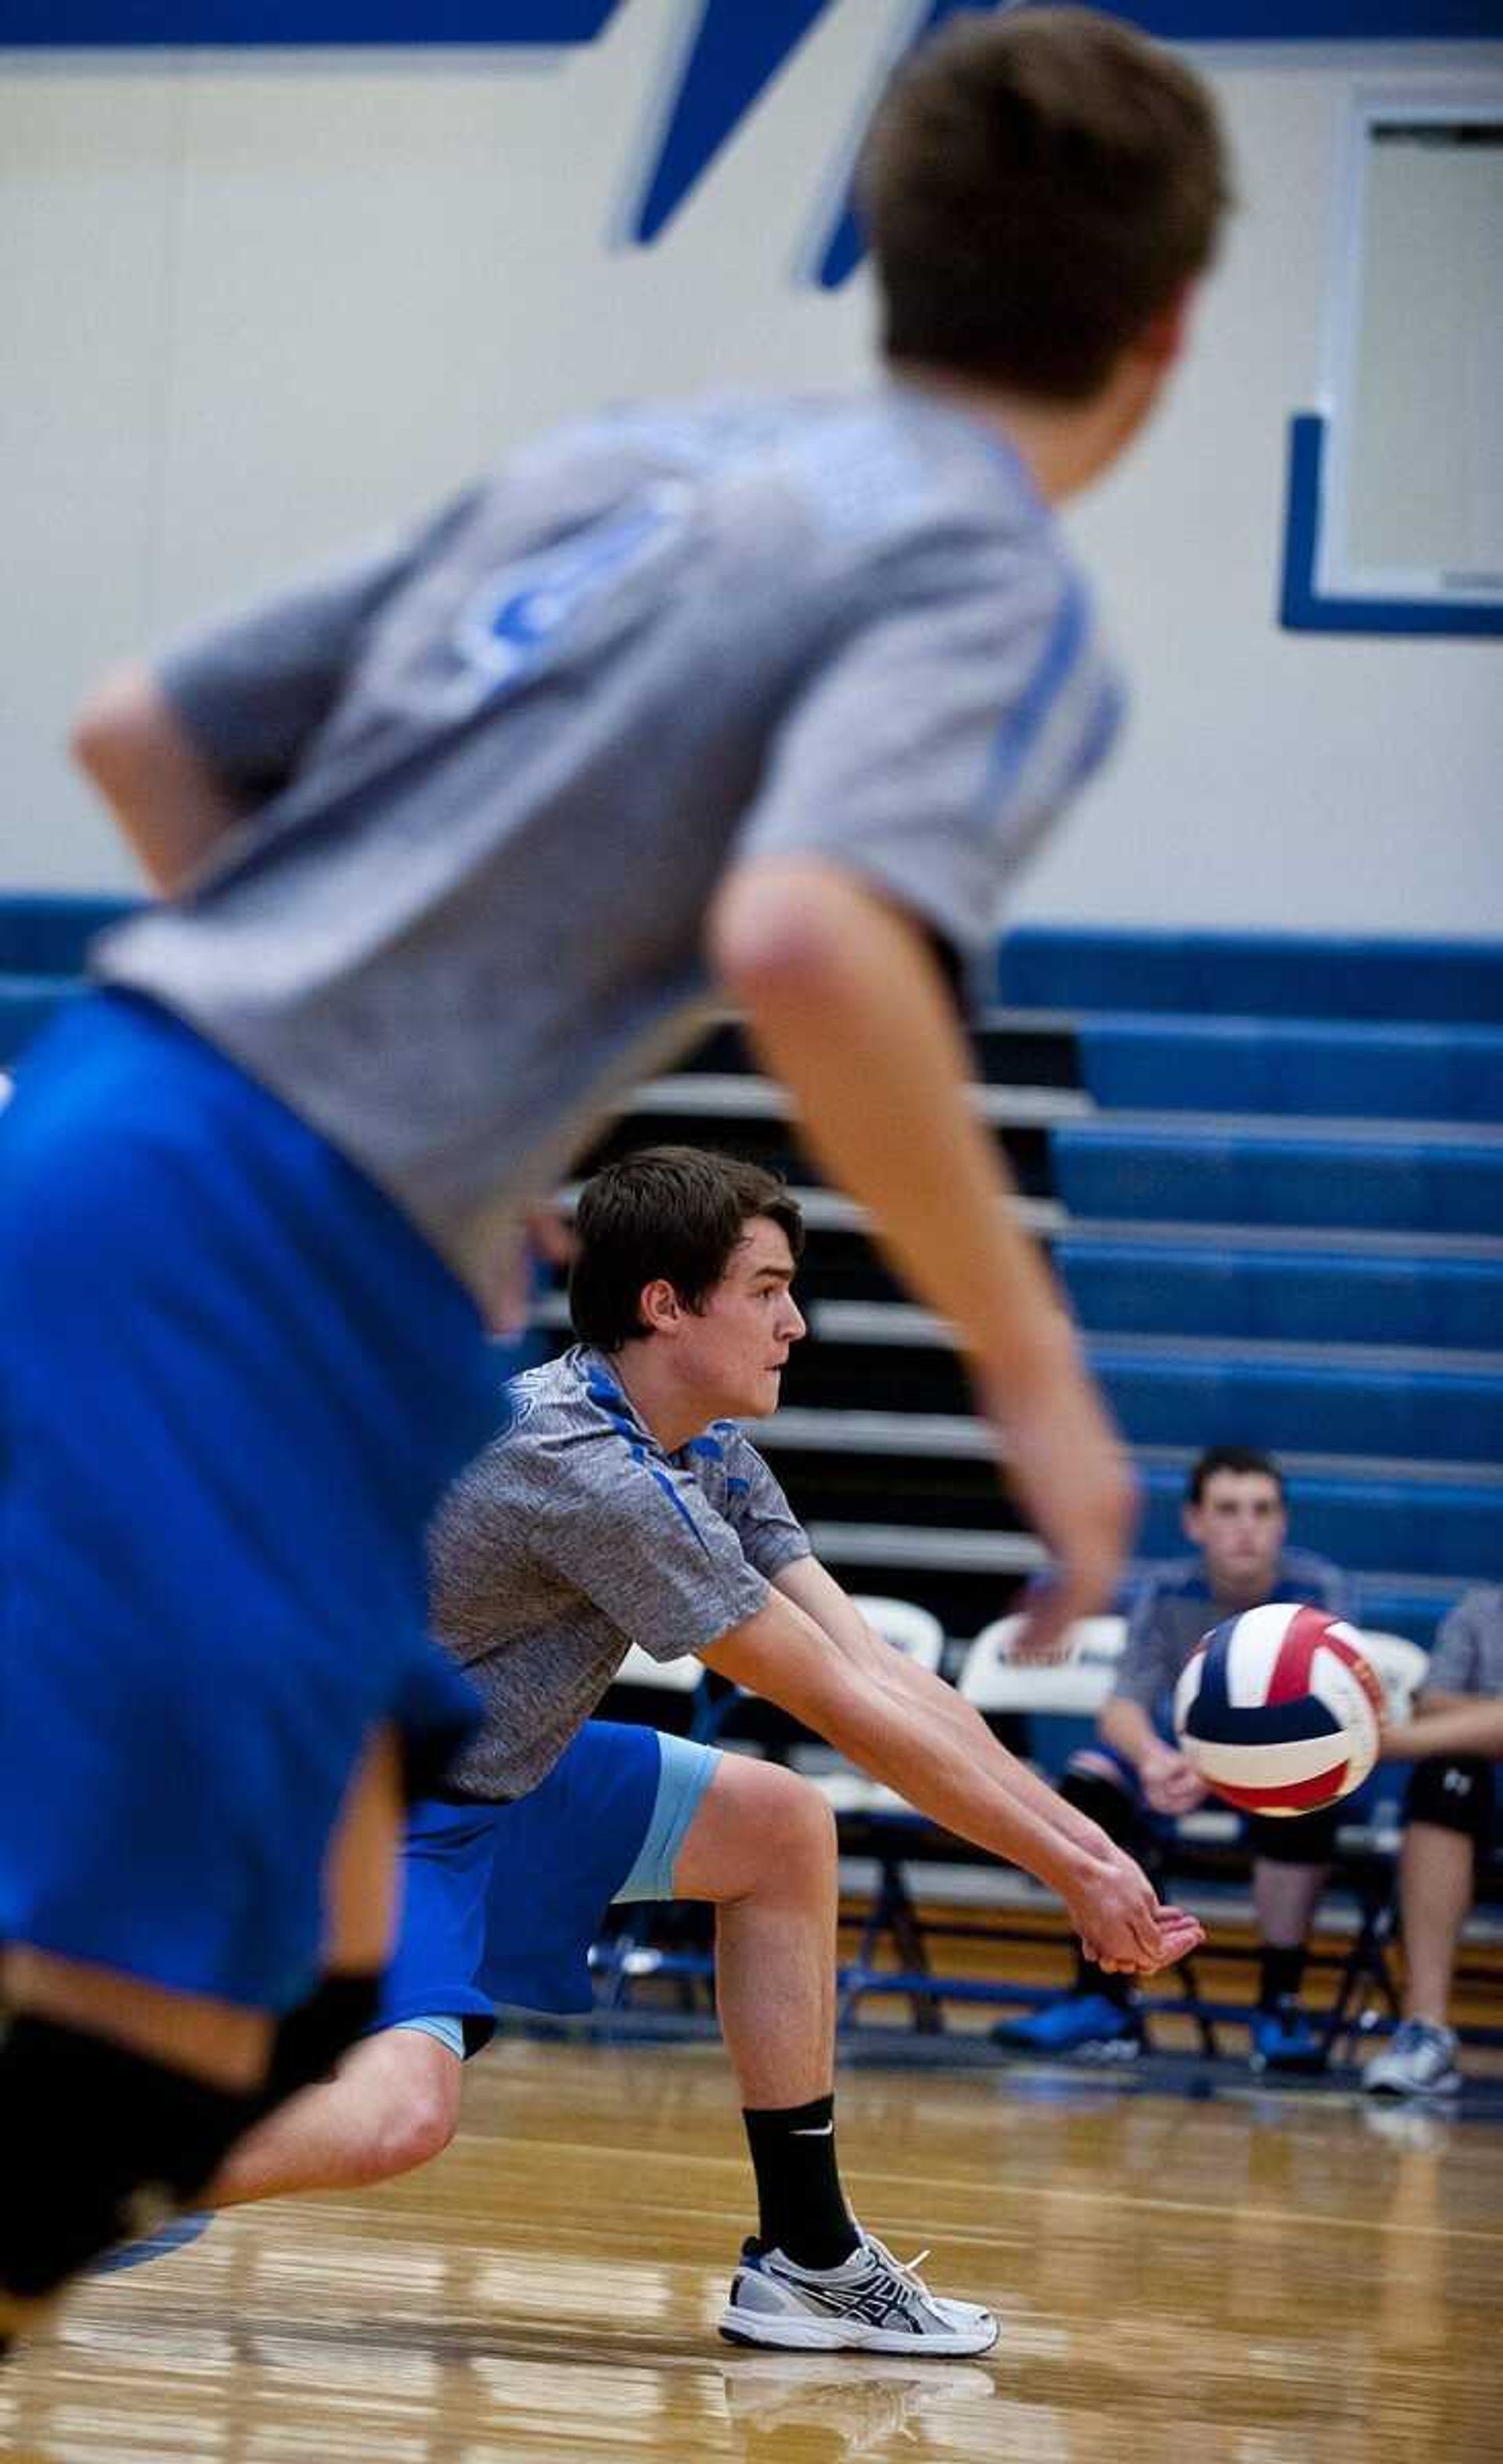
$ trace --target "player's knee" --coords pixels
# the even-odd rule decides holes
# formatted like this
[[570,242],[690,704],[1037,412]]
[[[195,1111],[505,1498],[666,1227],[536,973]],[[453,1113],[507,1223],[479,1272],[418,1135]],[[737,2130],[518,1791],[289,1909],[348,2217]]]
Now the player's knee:
[[424,2167],[445,2152],[454,2137],[458,2117],[436,2097],[421,2099],[384,2117],[380,2127],[369,2143],[365,2178],[372,2182],[393,2178]]
[[835,1861],[836,1840],[834,1818],[827,1800],[807,1779],[775,1765],[752,1766],[755,1775],[746,1818],[755,1825],[760,1869],[764,1879],[785,1889],[806,1878],[823,1878]]
[[436,2060],[414,2059],[393,2075],[367,2113],[361,2147],[361,2177],[371,2183],[404,2174],[431,2162],[446,2150],[456,2133],[460,2103],[460,2066],[445,2054]]

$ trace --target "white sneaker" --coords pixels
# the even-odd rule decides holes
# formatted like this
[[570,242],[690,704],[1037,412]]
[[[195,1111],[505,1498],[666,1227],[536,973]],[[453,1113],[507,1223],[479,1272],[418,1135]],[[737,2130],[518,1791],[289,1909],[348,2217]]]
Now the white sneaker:
[[1394,2096],[1454,2095],[1462,2088],[1462,2076],[1455,2063],[1456,2036],[1450,2028],[1418,2018],[1402,2021],[1388,2045],[1365,2066],[1361,2085],[1369,2093]]
[[1000,2333],[997,2320],[983,2307],[932,2295],[915,2270],[896,2261],[881,2242],[863,2231],[857,2250],[837,2267],[824,2271],[801,2268],[777,2250],[763,2250],[753,2240],[746,2241],[718,2326],[727,2342],[792,2349],[856,2350],[924,2357],[969,2356],[989,2350]]

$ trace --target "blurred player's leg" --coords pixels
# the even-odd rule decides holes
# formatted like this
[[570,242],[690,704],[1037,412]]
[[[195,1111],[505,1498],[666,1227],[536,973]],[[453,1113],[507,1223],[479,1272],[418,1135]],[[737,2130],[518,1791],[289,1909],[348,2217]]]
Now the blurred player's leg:
[[385,1728],[367,1749],[346,1796],[324,1866],[324,1971],[314,1993],[281,2019],[274,2040],[261,2110],[270,2114],[299,2090],[328,2079],[341,2057],[373,2026],[379,2006],[381,1977],[395,1945],[399,1898],[399,1845],[405,1802],[401,1749],[395,1731]]
[[400,2175],[432,2160],[448,2145],[459,2119],[463,2055],[416,2027],[402,2024],[366,2038],[343,2057],[335,2079],[294,2096],[235,2146],[206,2193],[206,2204],[216,2209],[291,2193],[361,2188]]
[[179,1994],[114,1971],[19,1947],[9,1954],[4,1974],[9,2014],[0,2052],[0,2177],[7,2187],[0,2210],[0,2339],[37,2325],[69,2276],[116,2243],[153,2229],[166,2215],[195,2198],[253,2115],[253,2094],[264,2077],[272,2036],[272,2018],[210,1998]]
[[[174,1993],[135,1977],[17,1947],[6,1963],[6,1991],[14,2014],[0,2057],[0,2147],[13,2132],[4,2166],[10,2221],[0,2244],[0,2333],[34,2325],[65,2275],[116,2242],[152,2228],[164,2214],[199,2197],[251,2123],[308,2082],[323,2079],[374,2017],[380,1972],[389,1952],[396,1915],[396,1846],[404,1793],[395,1734],[385,1730],[368,1751],[349,1791],[326,1867],[328,1972],[314,1995],[281,2021],[219,2000]],[[54,2101],[62,2157],[44,2158],[36,2125],[37,2096]],[[70,2165],[78,2170],[72,2189],[61,2177]]]

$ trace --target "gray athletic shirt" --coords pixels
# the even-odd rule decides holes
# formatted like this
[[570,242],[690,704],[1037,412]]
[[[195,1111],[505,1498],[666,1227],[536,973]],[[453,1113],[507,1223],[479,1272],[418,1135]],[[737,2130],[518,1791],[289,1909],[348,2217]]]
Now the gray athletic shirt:
[[434,1631],[477,1684],[486,1705],[483,1729],[450,1776],[456,1793],[489,1800],[514,1797],[538,1785],[601,1700],[632,1642],[659,1661],[699,1652],[766,1605],[770,1577],[811,1551],[774,1475],[736,1424],[720,1421],[670,1456],[644,1428],[606,1358],[584,1347],[514,1380],[512,1427],[461,1474],[436,1517],[431,1543]]
[[1442,1692],[1491,1698],[1503,1696],[1503,1586],[1478,1585],[1466,1592],[1443,1619],[1424,1682],[1424,1688]]
[[248,819],[190,894],[128,923],[100,944],[98,972],[158,997],[279,1093],[398,1199],[463,1275],[483,1286],[502,1222],[556,1182],[603,1110],[696,1031],[704,1004],[703,918],[717,884],[734,859],[775,852],[823,854],[885,889],[962,952],[984,953],[997,930],[1004,880],[1107,748],[1118,695],[1054,519],[1017,460],[988,428],[907,386],[866,396],[625,409],[552,436],[403,539],[176,648],[157,669],[174,711]]
[[[1123,1654],[1116,1669],[1112,1697],[1135,1704],[1151,1718],[1173,1690],[1190,1655],[1209,1629],[1235,1611],[1233,1604],[1219,1600],[1211,1587],[1203,1556],[1164,1564],[1138,1592],[1132,1604]],[[1282,1553],[1266,1596],[1271,1601],[1309,1602],[1336,1617],[1350,1614],[1347,1579],[1334,1564],[1311,1551],[1289,1546]]]

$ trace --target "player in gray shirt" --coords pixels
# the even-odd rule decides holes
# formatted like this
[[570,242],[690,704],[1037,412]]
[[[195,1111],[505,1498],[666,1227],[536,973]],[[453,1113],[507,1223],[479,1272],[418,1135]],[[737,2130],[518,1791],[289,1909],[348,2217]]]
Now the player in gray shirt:
[[[852,2222],[839,2181],[832,2117],[835,1834],[814,1787],[786,1771],[686,1741],[589,1720],[631,1646],[664,1662],[690,1656],[787,1709],[945,1827],[1020,1863],[1062,1890],[1082,1939],[1094,1943],[1142,1879],[1106,1836],[1013,1759],[947,1684],[885,1644],[814,1555],[776,1480],[735,1419],[775,1410],[783,1364],[805,1326],[789,1288],[804,1237],[797,1208],[782,1185],[756,1166],[670,1147],[608,1165],[585,1185],[570,1297],[581,1344],[516,1381],[514,1425],[459,1479],[437,1519],[432,1544],[435,1627],[481,1688],[485,1724],[440,1803],[418,1808],[408,1830],[406,1911],[379,2035],[232,2159],[220,2200],[352,2184],[417,2163],[445,2144],[457,2119],[460,2057],[488,2035],[495,2003],[587,2008],[586,1952],[611,1898],[689,1897],[718,1904],[718,2004],[739,2082],[759,2194],[759,2232],[736,2276],[721,2325],[740,2342],[942,2355],[985,2350],[997,2329],[987,2313],[935,2296]],[[1176,1911],[1158,1910],[1131,1954],[1136,1968],[1192,1947],[1200,1928]]]
[[[1105,753],[1117,694],[1054,509],[1114,463],[1161,394],[1227,198],[1216,115],[1193,73],[1108,16],[1034,10],[944,29],[899,76],[873,128],[860,183],[882,299],[884,380],[864,397],[664,407],[600,417],[542,443],[394,542],[105,682],[80,718],[76,746],[166,899],[100,950],[100,991],[30,1061],[6,1117],[0,1262],[19,1301],[0,1324],[0,1386],[22,1427],[4,1584],[21,1636],[0,1736],[0,1931],[17,2022],[0,2049],[0,2112],[27,2175],[0,2225],[0,2337],[116,2230],[144,2180],[183,2197],[256,2105],[321,2071],[368,2006],[387,1944],[404,1727],[435,1742],[458,1715],[421,1642],[418,1538],[455,1451],[510,1227],[575,1153],[604,1106],[686,1036],[715,981],[741,1005],[829,1173],[871,1207],[917,1295],[958,1326],[1011,1478],[1062,1566],[1045,1623],[1061,1627],[1112,1590],[1131,1513],[1131,1485],[1051,1283],[1010,1216],[995,1147],[972,1116],[938,946],[984,960],[1009,876]],[[64,2184],[32,2164],[66,2063],[70,2110],[108,2116]],[[121,1434],[75,1468],[79,1412]],[[109,1820],[72,1815],[105,1777]],[[320,1885],[338,1823],[329,1916]]]
[[1384,1730],[1382,1755],[1414,1763],[1406,1792],[1398,1881],[1404,1969],[1402,2017],[1393,2038],[1365,2066],[1362,2084],[1372,2094],[1391,2096],[1452,2096],[1462,2087],[1455,2031],[1447,2023],[1457,1947],[1474,1895],[1477,1864],[1495,1846],[1495,1763],[1503,1751],[1503,1587],[1479,1584],[1457,1600],[1442,1624],[1411,1721]]
[[[1063,1786],[1124,1844],[1140,1851],[1147,1823],[1172,1821],[1204,1804],[1208,1792],[1173,1739],[1168,1713],[1174,1687],[1189,1657],[1210,1628],[1250,1607],[1277,1600],[1307,1601],[1338,1617],[1348,1614],[1348,1586],[1336,1565],[1289,1542],[1289,1509],[1282,1471],[1272,1458],[1258,1449],[1217,1444],[1201,1453],[1188,1475],[1182,1516],[1196,1556],[1157,1568],[1134,1598],[1123,1652],[1094,1744],[1072,1756]],[[1321,2042],[1298,2004],[1307,1937],[1335,1850],[1336,1812],[1328,1810],[1292,1817],[1249,1816],[1247,1825],[1260,1947],[1259,1999],[1250,2021],[1252,2062],[1259,2069],[1311,2070],[1323,2061]],[[1131,2058],[1143,2042],[1129,1981],[1102,1976],[1082,1958],[1072,1992],[1049,2010],[1003,2026],[1005,2040],[1037,2051],[1074,2051],[1093,2058]]]

